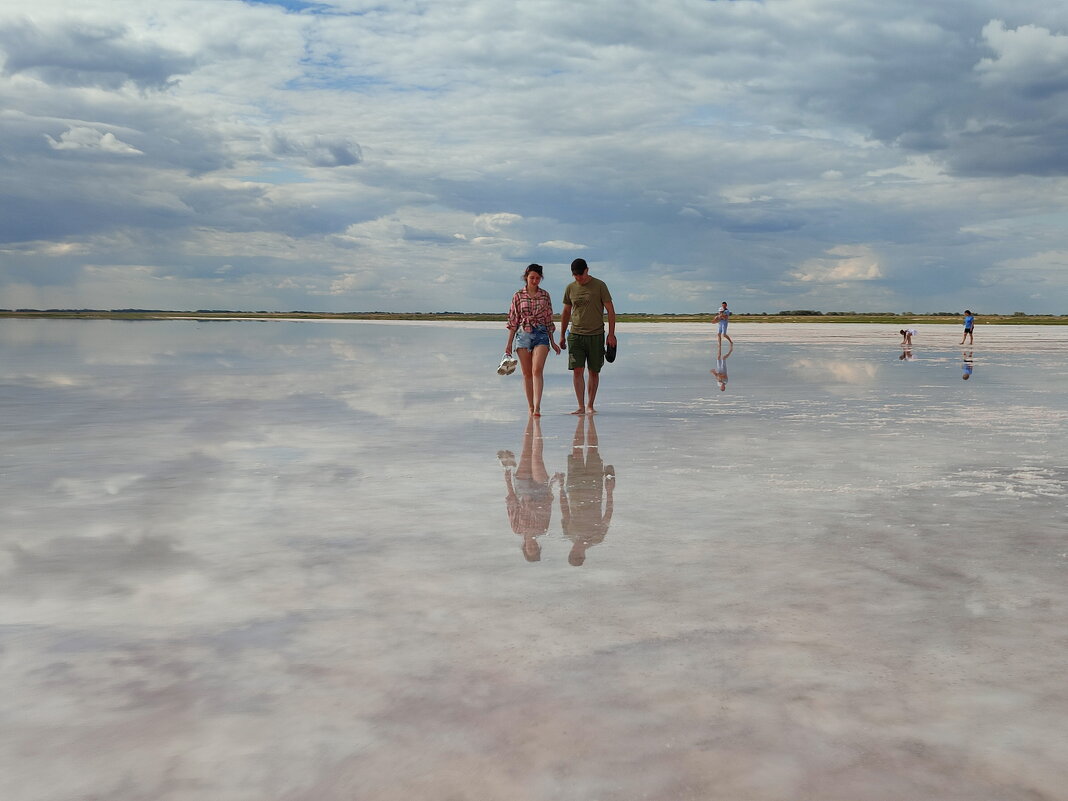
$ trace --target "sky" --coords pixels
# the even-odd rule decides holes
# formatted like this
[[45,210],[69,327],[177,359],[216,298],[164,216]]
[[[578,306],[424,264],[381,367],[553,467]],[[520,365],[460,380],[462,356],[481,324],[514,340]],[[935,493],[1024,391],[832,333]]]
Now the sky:
[[557,311],[576,256],[609,285],[619,312],[706,313],[727,299],[735,312],[836,311],[1068,313],[1068,4],[1037,0],[615,0],[611,2],[548,0],[78,0],[5,0],[0,6],[0,307],[370,311],[505,311],[527,263],[542,263]]

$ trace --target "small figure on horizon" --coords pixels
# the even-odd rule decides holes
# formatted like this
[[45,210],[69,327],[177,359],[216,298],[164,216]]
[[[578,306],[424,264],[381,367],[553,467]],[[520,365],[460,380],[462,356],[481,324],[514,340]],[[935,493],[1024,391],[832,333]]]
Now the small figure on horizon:
[[[597,413],[594,404],[599,385],[599,375],[605,360],[605,312],[608,321],[607,343],[613,347],[617,345],[615,332],[616,316],[611,294],[605,283],[589,274],[587,262],[580,257],[571,263],[571,270],[575,280],[565,288],[561,318],[559,348],[568,350],[568,367],[572,370],[574,388],[579,407],[572,414],[580,415]],[[583,372],[588,370],[588,382]]]
[[903,346],[911,347],[912,343],[912,337],[917,333],[917,329],[911,328],[907,329],[902,329],[898,332],[902,335],[902,341],[900,344]]
[[728,324],[731,314],[726,301],[723,301],[714,319],[717,323],[717,341],[721,343],[724,336],[733,348],[733,342],[731,338],[727,333]]
[[965,340],[967,340],[969,344],[973,344],[974,315],[970,310],[966,309],[964,313],[964,317],[963,321],[964,331],[961,343],[959,344],[965,344]]
[[514,342],[524,379],[524,385],[530,415],[540,417],[544,382],[543,371],[550,345],[558,355],[560,348],[551,336],[555,329],[550,294],[539,287],[543,277],[543,267],[538,264],[529,264],[523,275],[524,287],[514,294],[509,309],[507,326],[509,334],[505,350],[506,357],[511,355]]

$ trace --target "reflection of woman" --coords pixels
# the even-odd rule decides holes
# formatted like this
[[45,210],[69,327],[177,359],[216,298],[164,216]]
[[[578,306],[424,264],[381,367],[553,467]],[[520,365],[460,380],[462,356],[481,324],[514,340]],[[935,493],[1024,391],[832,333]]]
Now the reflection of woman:
[[555,330],[550,295],[539,286],[544,274],[542,265],[530,264],[524,272],[524,288],[516,292],[509,308],[508,326],[509,334],[504,354],[511,355],[514,343],[524,378],[524,383],[530,414],[539,417],[543,388],[543,370],[550,346],[559,354],[560,348],[551,335]]
[[[550,522],[552,507],[552,496],[549,479],[543,460],[543,441],[539,421],[531,417],[527,423],[520,460],[517,467],[513,454],[508,451],[499,451],[498,456],[505,471],[505,481],[508,492],[506,503],[509,518],[513,531],[523,538],[522,551],[528,562],[540,561],[541,548],[536,538],[547,532]],[[515,467],[514,476],[508,468]]]

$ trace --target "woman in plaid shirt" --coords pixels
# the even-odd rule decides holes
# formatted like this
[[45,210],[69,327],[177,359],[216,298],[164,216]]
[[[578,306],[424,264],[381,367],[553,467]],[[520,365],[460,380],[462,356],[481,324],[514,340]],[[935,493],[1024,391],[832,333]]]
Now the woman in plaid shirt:
[[543,370],[550,346],[558,355],[561,349],[552,336],[555,329],[550,294],[539,287],[543,277],[543,267],[537,264],[529,264],[524,273],[525,287],[515,293],[510,306],[507,325],[509,332],[505,353],[510,356],[514,345],[522,370],[530,414],[540,418],[540,406],[543,388]]

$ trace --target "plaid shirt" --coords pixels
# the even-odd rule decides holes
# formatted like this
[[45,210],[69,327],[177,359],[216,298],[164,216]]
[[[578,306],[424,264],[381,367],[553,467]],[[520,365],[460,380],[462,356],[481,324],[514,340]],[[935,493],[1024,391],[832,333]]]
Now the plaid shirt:
[[531,331],[537,326],[545,326],[550,333],[554,332],[556,328],[554,323],[550,296],[548,292],[539,288],[535,296],[531,297],[525,289],[517,291],[513,297],[509,310],[507,328],[511,331],[517,331],[521,326],[526,333]]

